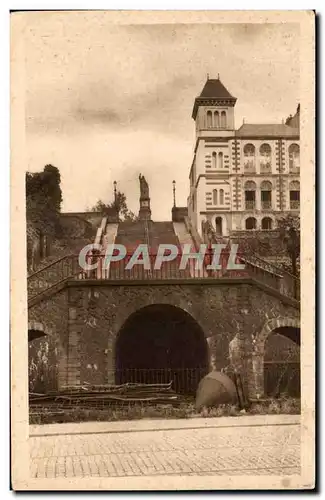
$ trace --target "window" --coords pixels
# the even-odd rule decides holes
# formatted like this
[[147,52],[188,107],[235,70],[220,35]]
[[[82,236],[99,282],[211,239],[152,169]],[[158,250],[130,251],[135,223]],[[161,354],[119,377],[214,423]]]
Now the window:
[[209,111],[207,113],[207,128],[212,128],[212,113],[213,112]]
[[246,219],[245,224],[246,230],[255,230],[256,228],[256,219],[254,217],[250,217]]
[[218,205],[218,192],[215,188],[213,191],[213,203],[214,205]]
[[219,113],[220,112],[216,111],[214,113],[214,127],[216,128],[220,128],[220,120]]
[[226,113],[227,112],[223,111],[221,113],[221,128],[226,128],[227,126],[226,117]]
[[260,173],[267,173],[271,172],[271,148],[269,144],[265,143],[261,145],[260,150]]
[[212,155],[212,168],[215,169],[217,168],[217,164],[216,166],[217,160],[216,162],[217,158],[216,152],[213,152]]
[[220,217],[216,217],[215,221],[216,233],[218,235],[222,235],[222,218]]
[[244,168],[245,172],[255,172],[255,148],[253,144],[246,144],[243,151],[244,153]]
[[298,173],[300,169],[300,149],[298,145],[296,144],[291,144],[289,147],[289,172],[292,173]]
[[222,189],[220,189],[219,194],[220,205],[224,205],[224,190]]
[[271,218],[270,217],[266,217],[262,219],[262,223],[261,224],[262,230],[272,230],[273,222]]
[[261,206],[262,210],[268,210],[272,208],[272,183],[269,181],[263,181],[261,184]]
[[247,181],[244,186],[245,192],[245,209],[248,210],[255,209],[256,193],[256,186],[255,182],[251,181]]
[[222,169],[223,167],[223,154],[224,153],[220,152],[218,154],[218,169]]
[[299,181],[292,181],[289,186],[290,194],[290,209],[299,209],[300,207],[300,185]]

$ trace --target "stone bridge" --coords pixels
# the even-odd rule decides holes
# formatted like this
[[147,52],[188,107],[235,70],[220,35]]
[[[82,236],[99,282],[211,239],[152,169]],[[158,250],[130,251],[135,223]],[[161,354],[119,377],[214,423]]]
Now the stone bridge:
[[299,302],[262,282],[255,277],[211,278],[143,280],[73,279],[62,280],[55,286],[29,300],[29,324],[44,324],[44,330],[39,339],[30,342],[30,379],[34,388],[39,386],[40,375],[45,389],[79,385],[86,382],[94,384],[126,382],[128,370],[158,370],[164,367],[175,373],[179,370],[189,370],[201,376],[212,368],[219,369],[231,364],[240,371],[251,398],[262,397],[264,390],[264,378],[263,363],[265,341],[271,334],[278,333],[300,344]]

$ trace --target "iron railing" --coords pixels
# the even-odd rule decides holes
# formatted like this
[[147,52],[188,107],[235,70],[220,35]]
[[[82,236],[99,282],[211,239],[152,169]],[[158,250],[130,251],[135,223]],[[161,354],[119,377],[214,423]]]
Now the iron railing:
[[244,169],[245,173],[255,173],[256,171],[256,167],[255,160],[245,160],[244,165]]
[[191,395],[195,394],[200,381],[208,372],[207,367],[199,367],[189,368],[185,367],[183,368],[127,368],[117,369],[109,375],[110,377],[117,385],[129,383],[150,384],[166,384],[171,383],[171,387],[177,394]]
[[272,170],[271,162],[260,162],[260,172],[263,173],[270,173]]
[[251,210],[256,208],[256,205],[255,200],[245,200],[245,209],[247,210]]
[[300,365],[299,361],[278,361],[264,361],[264,390],[266,396],[279,397],[284,395],[299,398],[300,396],[300,386],[301,382],[300,377]]
[[110,280],[114,281],[123,280],[175,280],[213,278],[252,278],[290,297],[298,298],[300,293],[300,280],[256,256],[238,252],[235,260],[236,264],[244,264],[245,268],[236,270],[228,269],[229,257],[229,250],[225,250],[221,253],[219,261],[221,269],[207,269],[213,262],[213,250],[208,250],[202,260],[202,264],[198,266],[197,260],[191,257],[187,260],[185,268],[181,270],[181,262],[186,257],[180,253],[173,261],[163,262],[158,270],[156,265],[157,253],[151,253],[148,257],[148,265],[136,264],[131,266],[132,254],[128,254],[122,260],[114,262],[108,262],[104,254],[92,254],[87,256],[86,260],[87,264],[93,265],[95,269],[89,270],[82,269],[79,264],[79,255],[68,255],[32,274],[28,279],[28,293],[31,298],[48,290],[69,279],[80,280]]
[[267,201],[262,200],[261,203],[261,208],[264,210],[268,210],[272,208],[272,202],[269,200],[265,200]]
[[78,255],[71,254],[62,257],[59,259],[47,265],[41,269],[29,275],[27,280],[28,290],[28,297],[31,298],[58,284],[59,283],[64,281],[69,278],[84,278],[83,271],[80,266],[78,260]]

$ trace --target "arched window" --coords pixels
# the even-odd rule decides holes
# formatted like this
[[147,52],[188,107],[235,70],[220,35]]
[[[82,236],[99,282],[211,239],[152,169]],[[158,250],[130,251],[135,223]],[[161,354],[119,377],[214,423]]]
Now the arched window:
[[226,113],[227,112],[223,111],[221,113],[221,128],[226,128],[227,126]]
[[207,111],[207,128],[212,128],[212,113],[211,111]]
[[220,205],[224,205],[224,190],[222,189],[220,189],[219,194],[219,201]]
[[214,127],[216,128],[220,128],[220,120],[219,113],[220,112],[216,111],[214,113]]
[[213,152],[212,155],[212,168],[215,169],[217,168],[217,157],[216,152]]
[[262,144],[259,151],[260,155],[260,172],[262,173],[266,173],[271,172],[271,148],[269,144],[265,143],[263,144]]
[[300,207],[300,185],[299,181],[293,181],[289,183],[290,199],[290,209],[299,209]]
[[245,222],[245,226],[246,230],[255,230],[256,228],[256,219],[253,217],[248,217]]
[[245,172],[255,172],[256,168],[255,155],[255,148],[253,144],[246,144],[243,151],[244,153],[244,168]]
[[247,181],[245,184],[244,188],[245,192],[245,208],[246,210],[250,210],[255,209],[256,199],[256,185],[254,181]]
[[213,203],[214,205],[218,205],[218,192],[215,188],[213,191]]
[[261,206],[262,210],[270,210],[272,207],[272,183],[269,181],[263,181],[260,186],[261,192]]
[[261,224],[262,230],[272,230],[273,222],[271,218],[269,217],[264,217]]
[[220,152],[218,154],[218,169],[222,169],[223,167],[223,154],[224,153]]
[[300,150],[299,145],[295,144],[291,144],[289,147],[289,172],[292,173],[298,173],[300,169]]
[[215,221],[216,233],[218,235],[222,235],[222,218],[220,217],[216,217]]

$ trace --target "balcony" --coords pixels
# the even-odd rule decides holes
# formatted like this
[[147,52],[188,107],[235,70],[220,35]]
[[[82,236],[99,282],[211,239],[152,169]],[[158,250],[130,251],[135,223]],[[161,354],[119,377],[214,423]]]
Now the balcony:
[[261,201],[261,209],[264,210],[268,210],[272,209],[272,202],[269,200],[265,201]]
[[271,173],[272,171],[272,169],[271,162],[261,162],[260,165],[260,173],[264,174],[265,173]]
[[244,163],[244,172],[247,173],[256,173],[255,161],[253,160],[246,160]]
[[298,200],[290,200],[290,209],[292,210],[296,210],[300,209],[300,201]]
[[246,200],[245,203],[245,209],[248,210],[252,210],[256,208],[256,205],[255,200]]

